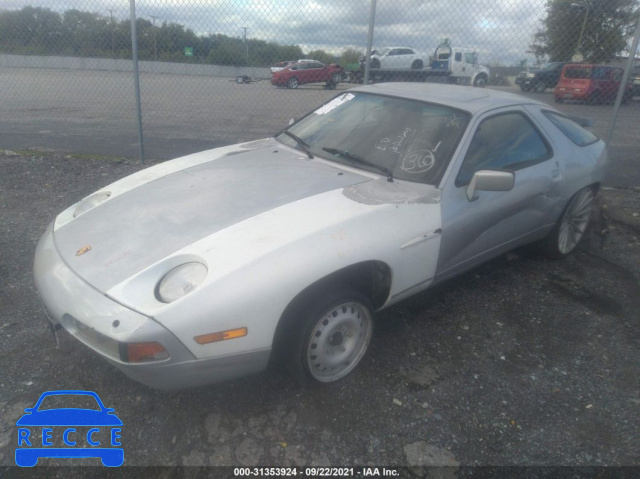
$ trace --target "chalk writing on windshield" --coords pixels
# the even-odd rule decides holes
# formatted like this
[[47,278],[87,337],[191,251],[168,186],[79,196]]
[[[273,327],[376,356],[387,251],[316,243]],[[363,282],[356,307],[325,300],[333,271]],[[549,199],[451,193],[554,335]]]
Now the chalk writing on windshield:
[[404,171],[412,174],[423,173],[431,169],[435,163],[435,154],[441,143],[440,141],[433,150],[419,150],[413,151],[404,156],[402,161],[401,168]]

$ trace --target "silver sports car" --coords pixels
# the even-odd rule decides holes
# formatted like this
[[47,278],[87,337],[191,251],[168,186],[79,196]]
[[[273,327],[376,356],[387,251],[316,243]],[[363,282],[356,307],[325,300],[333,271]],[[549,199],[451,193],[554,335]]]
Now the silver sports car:
[[275,353],[303,381],[329,383],[349,374],[364,357],[373,331],[373,313],[523,244],[535,242],[557,259],[572,252],[585,232],[609,157],[603,142],[570,118],[548,106],[516,95],[483,89],[440,85],[395,83],[366,86],[343,92],[271,138],[205,151],[151,167],[105,187],[62,212],[48,227],[37,247],[34,270],[36,285],[54,328],[63,328],[135,380],[159,388],[178,388],[210,383],[262,371]]

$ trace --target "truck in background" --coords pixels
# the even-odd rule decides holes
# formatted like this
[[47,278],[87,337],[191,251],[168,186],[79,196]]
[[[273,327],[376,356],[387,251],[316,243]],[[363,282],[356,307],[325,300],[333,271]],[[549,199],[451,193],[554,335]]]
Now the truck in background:
[[[414,63],[400,67],[384,67],[378,59],[377,52],[373,51],[370,66],[370,81],[374,82],[387,81],[420,81],[443,82],[456,84],[471,85],[478,87],[486,87],[491,74],[489,68],[478,64],[478,53],[473,48],[453,47],[448,44],[442,44],[437,47],[433,56],[428,60],[428,65],[418,69]],[[350,72],[351,82],[363,83],[366,59],[363,55],[360,59],[360,70]]]

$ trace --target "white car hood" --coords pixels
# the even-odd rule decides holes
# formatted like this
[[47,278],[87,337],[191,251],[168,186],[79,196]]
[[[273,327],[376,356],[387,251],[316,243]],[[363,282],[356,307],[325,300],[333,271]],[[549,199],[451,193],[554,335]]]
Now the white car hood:
[[[222,157],[178,170],[136,186],[115,196],[98,206],[56,228],[54,235],[56,246],[67,265],[85,280],[99,290],[104,292],[142,270],[191,244],[225,229],[279,207],[330,191],[370,181],[370,178],[307,159],[287,148],[270,147],[247,151],[233,151]],[[82,247],[87,253],[78,255]]]

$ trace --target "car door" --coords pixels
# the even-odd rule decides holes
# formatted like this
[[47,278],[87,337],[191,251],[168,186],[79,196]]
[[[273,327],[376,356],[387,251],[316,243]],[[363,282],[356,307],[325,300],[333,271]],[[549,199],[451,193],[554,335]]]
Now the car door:
[[615,101],[617,94],[619,88],[623,77],[623,70],[619,68],[611,68],[607,76],[608,80],[606,83],[606,98],[611,101]]
[[309,68],[310,82],[322,82],[327,81],[328,71],[327,67],[323,64],[318,62],[309,63]]
[[401,49],[400,62],[400,66],[403,68],[410,68],[416,56],[413,50],[408,48],[403,48],[405,49]]
[[381,59],[381,68],[394,69],[399,66],[399,58],[401,58],[400,53],[400,49],[390,49]]
[[[551,229],[555,218],[562,177],[562,171],[549,142],[535,122],[523,108],[515,107],[490,112],[478,117],[470,127],[461,147],[461,154],[455,162],[443,185],[441,246],[435,279],[439,281],[459,273],[503,252],[543,236]],[[513,172],[515,176],[514,187],[509,191],[479,191],[471,201],[467,196],[467,187],[474,173],[480,170],[500,170]]]

